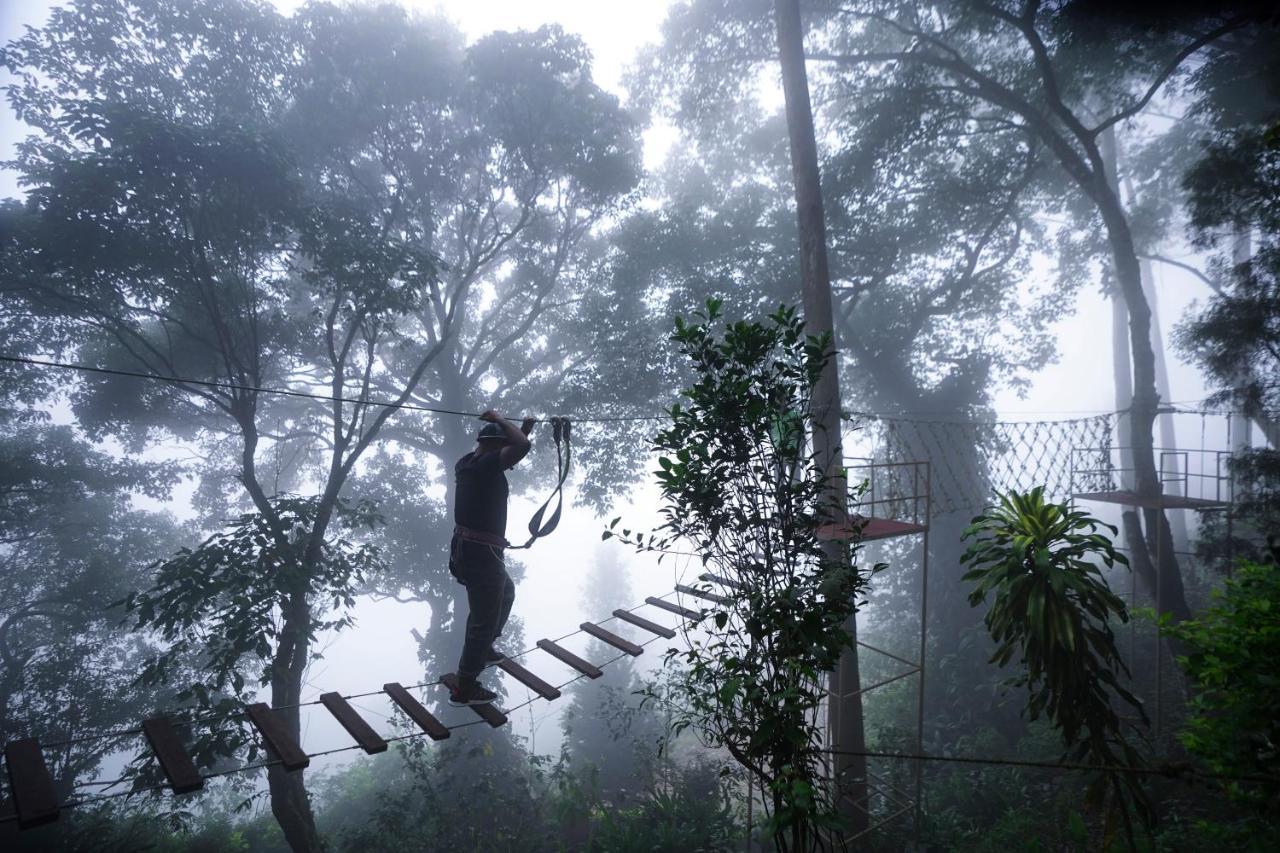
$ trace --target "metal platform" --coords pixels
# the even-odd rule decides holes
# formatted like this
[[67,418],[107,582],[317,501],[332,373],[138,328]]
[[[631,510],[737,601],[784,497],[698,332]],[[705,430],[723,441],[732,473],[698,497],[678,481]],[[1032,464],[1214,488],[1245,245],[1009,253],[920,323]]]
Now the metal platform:
[[927,532],[928,524],[872,517],[844,524],[830,524],[819,527],[816,534],[819,539],[836,540],[856,539],[860,541],[871,541]]
[[1223,509],[1230,505],[1229,501],[1200,498],[1168,493],[1152,496],[1143,496],[1131,491],[1114,490],[1112,491],[1086,492],[1073,493],[1072,497],[1077,500],[1100,502],[1152,509],[1185,509],[1198,510]]

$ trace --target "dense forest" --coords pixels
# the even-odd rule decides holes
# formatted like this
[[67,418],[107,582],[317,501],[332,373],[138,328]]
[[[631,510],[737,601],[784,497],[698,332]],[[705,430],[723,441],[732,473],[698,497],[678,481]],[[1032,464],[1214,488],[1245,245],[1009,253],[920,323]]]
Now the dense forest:
[[[545,2],[548,24],[521,28],[491,15],[481,33],[454,20],[465,4],[237,0],[22,0],[0,57],[6,99],[0,253],[0,847],[7,851],[195,851],[1280,850],[1280,123],[1280,13],[1259,0],[671,0],[654,33],[579,34],[572,3]],[[468,528],[482,459],[501,481],[496,532]],[[481,568],[516,592],[492,627]]]

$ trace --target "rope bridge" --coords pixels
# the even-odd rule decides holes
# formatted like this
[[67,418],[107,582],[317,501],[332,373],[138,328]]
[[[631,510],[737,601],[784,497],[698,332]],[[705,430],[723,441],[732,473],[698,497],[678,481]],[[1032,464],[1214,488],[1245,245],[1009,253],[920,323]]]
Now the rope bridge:
[[[894,463],[928,461],[932,469],[931,506],[933,515],[982,509],[989,502],[992,489],[1025,491],[1042,484],[1051,499],[1066,500],[1072,493],[1072,451],[1077,448],[1106,448],[1114,444],[1114,415],[1110,414],[1067,420],[1014,422],[978,421],[916,420],[852,411],[847,417],[862,433],[864,437],[851,443],[871,450],[872,458]],[[883,493],[909,495],[916,491],[914,484],[904,481],[886,483]],[[902,468],[900,478],[912,473]]]
[[[240,712],[183,719],[175,713],[146,719],[138,728],[109,732],[41,745],[35,737],[9,742],[3,750],[15,812],[0,818],[0,822],[16,821],[24,829],[57,821],[61,810],[168,788],[178,795],[198,791],[209,779],[275,766],[292,773],[308,766],[312,758],[361,749],[368,754],[385,753],[390,743],[427,736],[436,741],[448,739],[453,730],[484,723],[496,728],[507,724],[510,714],[540,699],[551,701],[561,697],[563,688],[582,679],[602,678],[604,668],[624,658],[642,655],[645,646],[659,639],[675,639],[677,631],[634,613],[646,605],[680,617],[679,630],[703,618],[707,611],[690,609],[667,598],[684,595],[723,605],[730,600],[702,589],[681,584],[672,592],[649,598],[629,609],[615,609],[609,618],[581,624],[577,630],[556,639],[539,639],[534,647],[497,662],[496,666],[537,694],[526,701],[504,711],[491,704],[468,705],[479,719],[447,727],[408,691],[440,685],[451,687],[451,675],[407,687],[394,682],[383,685],[382,690],[350,695],[327,691],[312,701],[273,709],[264,703],[251,703]],[[59,803],[44,751],[77,742],[120,738],[142,733],[166,780],[160,784]],[[272,759],[222,771],[201,773],[186,748],[176,726],[224,721],[248,717]],[[276,712],[313,705],[322,705],[355,741],[353,745],[315,752],[305,752],[279,719]],[[351,700],[385,694],[420,730],[388,738],[377,733],[351,705]],[[577,671],[577,676],[554,686],[515,661],[540,650]],[[591,663],[560,645],[563,641],[580,633],[591,636],[621,652],[600,664]],[[615,619],[646,631],[654,636],[637,645],[602,626]],[[128,777],[108,783],[106,787],[126,781]],[[702,580],[715,580],[708,574]]]

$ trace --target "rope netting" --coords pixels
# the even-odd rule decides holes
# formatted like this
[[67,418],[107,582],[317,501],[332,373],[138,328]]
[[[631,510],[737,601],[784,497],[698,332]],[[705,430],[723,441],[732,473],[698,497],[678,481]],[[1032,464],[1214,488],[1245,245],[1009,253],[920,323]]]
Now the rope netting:
[[[1047,498],[1066,501],[1073,489],[1111,489],[1110,454],[1115,428],[1113,414],[1054,421],[966,421],[916,420],[854,412],[849,419],[859,429],[852,445],[861,449],[875,465],[928,461],[930,472],[927,488],[933,514],[978,510],[988,503],[993,490],[1025,490],[1044,485]],[[922,494],[918,474],[909,466],[877,470],[876,498]]]

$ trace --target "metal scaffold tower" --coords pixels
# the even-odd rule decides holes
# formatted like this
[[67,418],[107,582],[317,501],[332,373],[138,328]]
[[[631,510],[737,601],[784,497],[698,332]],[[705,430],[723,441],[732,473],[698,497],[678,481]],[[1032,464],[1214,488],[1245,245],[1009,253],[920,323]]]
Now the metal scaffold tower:
[[[915,752],[923,752],[923,736],[927,634],[929,525],[932,511],[932,475],[929,461],[904,461],[900,462],[865,462],[847,466],[850,483],[865,483],[864,498],[853,509],[848,525],[827,525],[819,530],[819,537],[863,543],[905,537],[917,537],[920,549],[919,571],[919,648],[915,660],[859,639],[855,640],[857,647],[890,662],[896,668],[889,674],[869,684],[845,691],[828,691],[828,703],[854,702],[871,692],[908,678],[917,677],[917,707],[915,733]],[[913,811],[917,832],[920,824],[923,780],[921,763],[915,762],[913,769],[913,792],[903,791],[884,775],[868,769],[866,781],[867,801],[861,802],[850,793],[851,785],[837,783],[836,796],[867,815],[867,826],[844,841],[854,841]],[[827,731],[827,744],[833,741]]]
[[[1144,509],[1162,513],[1169,509],[1225,513],[1227,547],[1226,552],[1226,573],[1230,574],[1234,485],[1231,471],[1232,451],[1154,447],[1158,460],[1160,494],[1140,494],[1129,485],[1133,480],[1133,469],[1125,464],[1132,459],[1132,448],[1120,445],[1073,448],[1071,456],[1071,500],[1073,505],[1083,502],[1115,505],[1127,510]],[[1158,624],[1153,640],[1154,688],[1153,727],[1156,738],[1160,737],[1162,722],[1163,651],[1162,633]],[[1157,534],[1154,538],[1155,602],[1162,602],[1164,537]],[[1136,583],[1130,590],[1131,607],[1136,601]],[[1135,656],[1131,641],[1131,666]]]

